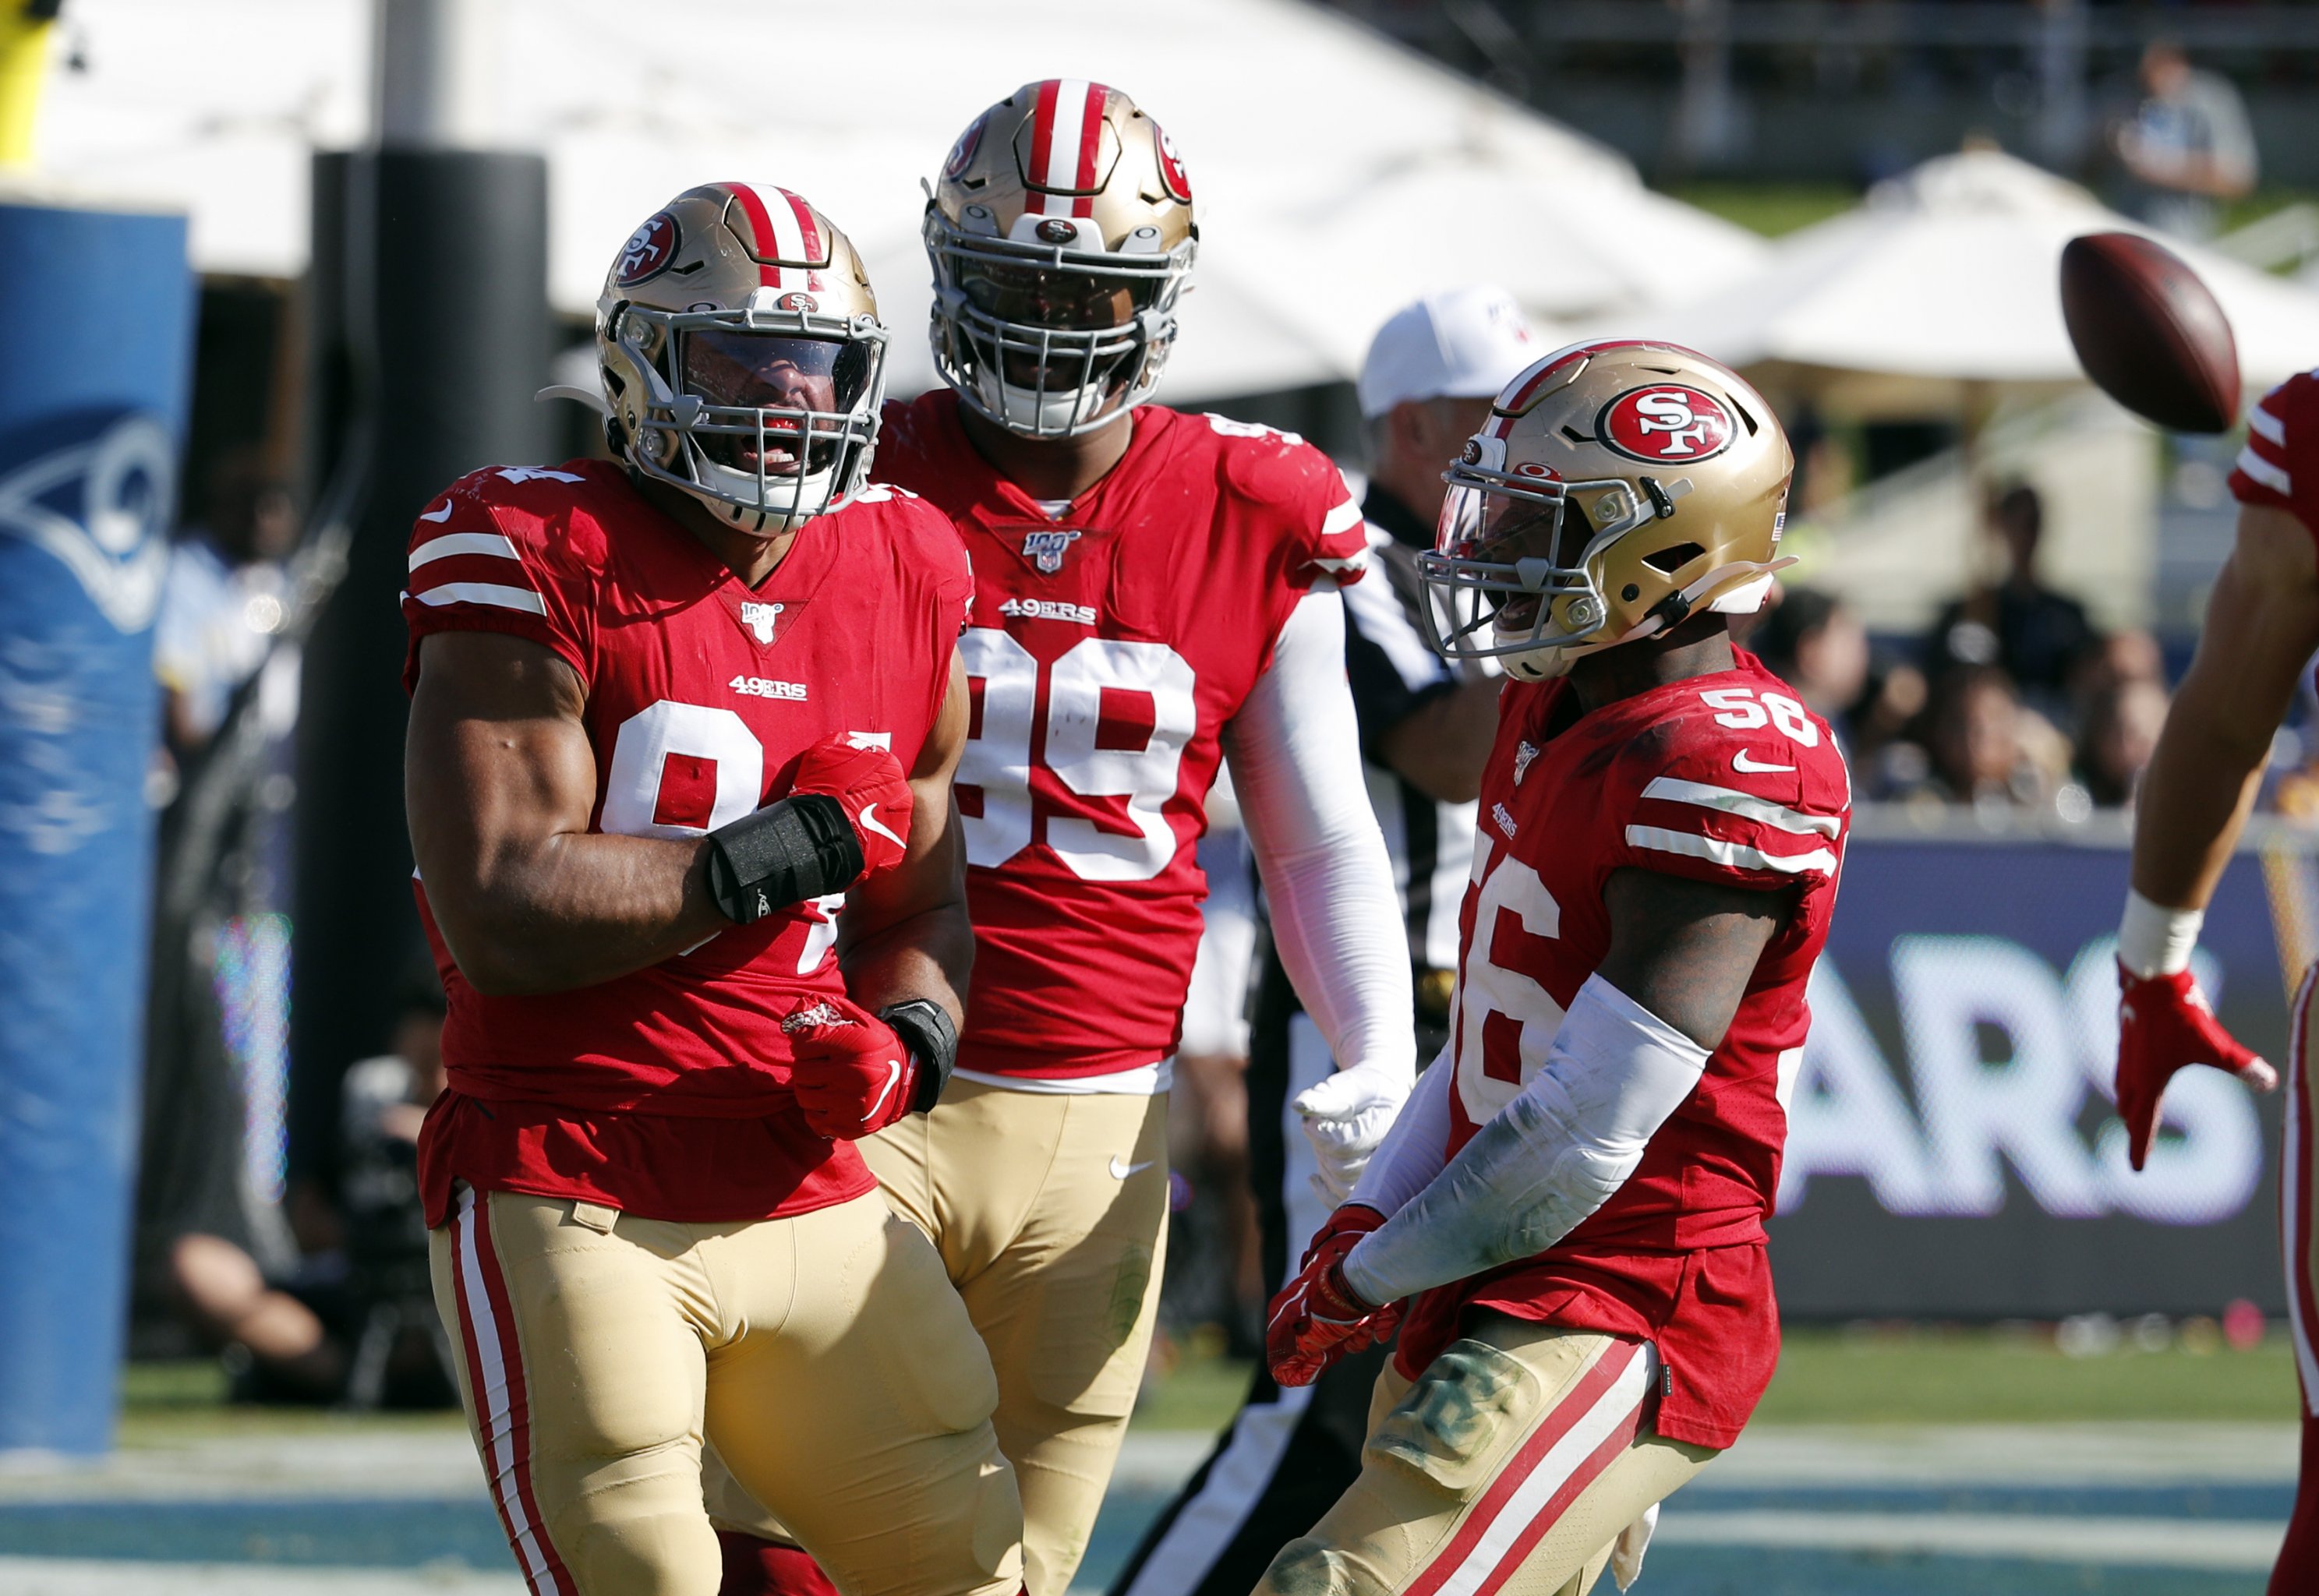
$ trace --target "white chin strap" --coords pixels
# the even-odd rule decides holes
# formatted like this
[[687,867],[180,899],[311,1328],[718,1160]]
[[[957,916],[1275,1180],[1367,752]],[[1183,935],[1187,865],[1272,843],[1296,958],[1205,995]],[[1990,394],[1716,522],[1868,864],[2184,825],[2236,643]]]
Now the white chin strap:
[[829,470],[808,474],[799,479],[767,477],[764,487],[769,502],[761,505],[748,500],[758,491],[758,475],[701,460],[695,464],[707,479],[692,494],[716,516],[734,526],[751,531],[788,531],[839,507],[833,500],[835,472]]
[[1096,419],[1109,395],[1108,384],[1097,383],[1085,388],[1045,391],[1007,383],[996,373],[985,368],[976,373],[976,387],[985,406],[1001,418],[1010,429],[1033,427],[1038,436],[1053,436],[1084,426]]

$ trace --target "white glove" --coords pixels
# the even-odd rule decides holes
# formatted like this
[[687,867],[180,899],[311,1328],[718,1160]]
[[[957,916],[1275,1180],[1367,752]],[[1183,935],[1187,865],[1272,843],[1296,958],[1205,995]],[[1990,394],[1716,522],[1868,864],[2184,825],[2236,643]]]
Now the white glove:
[[1365,1062],[1340,1071],[1299,1095],[1293,1102],[1319,1164],[1313,1186],[1333,1205],[1343,1203],[1396,1117],[1413,1084],[1413,1073],[1405,1066]]

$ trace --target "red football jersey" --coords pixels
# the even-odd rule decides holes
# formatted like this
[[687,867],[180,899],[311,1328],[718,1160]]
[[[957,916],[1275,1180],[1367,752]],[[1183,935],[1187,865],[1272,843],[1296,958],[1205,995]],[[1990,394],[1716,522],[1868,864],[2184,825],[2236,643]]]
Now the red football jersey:
[[2247,412],[2248,437],[2229,479],[2230,489],[2239,501],[2291,510],[2319,539],[2319,373],[2305,373],[2289,378],[2270,391]]
[[1669,1438],[1717,1447],[1730,1445],[1772,1375],[1779,1342],[1761,1221],[1772,1212],[1786,1127],[1785,1096],[1796,1078],[1809,1023],[1805,985],[1827,934],[1849,822],[1849,777],[1830,730],[1744,650],[1733,670],[1665,685],[1584,714],[1566,681],[1506,688],[1497,741],[1484,776],[1474,875],[1461,911],[1461,960],[1453,1007],[1450,1155],[1505,1105],[1541,1066],[1567,1005],[1609,950],[1603,889],[1613,870],[1640,869],[1794,894],[1794,916],[1762,956],[1732,1024],[1692,1094],[1652,1138],[1636,1171],[1608,1202],[1555,1247],[1529,1259],[1420,1295],[1402,1335],[1400,1358],[1412,1377],[1455,1337],[1467,1307],[1488,1307],[1526,1319],[1653,1339],[1668,1370],[1657,1428]]
[[[588,692],[584,718],[598,771],[591,831],[690,838],[743,816],[786,792],[802,751],[835,733],[888,746],[906,769],[913,765],[941,707],[971,582],[955,534],[938,510],[908,494],[879,487],[803,528],[781,564],[754,590],[636,490],[617,464],[581,459],[558,469],[488,468],[465,478],[418,518],[410,551],[406,686],[417,682],[424,638],[447,629],[506,632],[550,647],[577,672]],[[451,1182],[598,1201],[654,1218],[708,1222],[799,1212],[862,1194],[873,1184],[851,1144],[832,1144],[809,1132],[788,1088],[789,1046],[778,1023],[801,996],[841,994],[834,918],[842,893],[720,933],[681,955],[597,986],[542,996],[480,995],[461,976],[428,911],[423,881],[417,894],[450,1004],[442,1042],[450,1089],[428,1119],[421,1153],[431,1219],[438,1219]]]
[[975,451],[960,425],[955,394],[943,388],[886,410],[876,468],[948,511],[965,538],[977,580],[972,623],[960,642],[973,695],[972,726],[958,778],[978,950],[960,1066],[977,1072],[1054,1079],[1148,1066],[1173,1053],[1200,932],[1205,882],[1195,849],[1221,755],[1219,737],[1257,681],[1295,602],[1318,580],[1355,581],[1366,549],[1360,512],[1328,458],[1293,436],[1220,418],[1139,407],[1125,457],[1057,518]]

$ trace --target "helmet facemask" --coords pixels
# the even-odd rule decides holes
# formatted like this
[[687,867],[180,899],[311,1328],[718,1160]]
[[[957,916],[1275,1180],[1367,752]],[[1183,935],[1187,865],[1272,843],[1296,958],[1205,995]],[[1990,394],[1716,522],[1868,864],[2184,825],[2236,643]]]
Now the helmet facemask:
[[1449,470],[1435,550],[1419,555],[1437,650],[1450,660],[1498,659],[1509,667],[1542,652],[1566,655],[1554,668],[1517,674],[1560,675],[1571,652],[1637,640],[1680,622],[1656,612],[1619,636],[1607,636],[1611,616],[1600,577],[1601,556],[1621,540],[1674,514],[1674,502],[1692,491],[1690,479],[1618,478],[1571,482],[1459,464]]
[[1150,398],[1157,388],[1176,334],[1175,307],[1190,271],[1196,245],[1189,238],[1162,254],[1157,240],[1130,236],[1116,253],[1102,250],[1100,230],[1053,217],[1036,224],[1069,235],[1067,242],[1037,242],[967,232],[930,203],[924,234],[935,280],[930,337],[937,371],[966,406],[1012,434],[1035,439],[1060,438],[1093,430]]
[[766,308],[671,312],[629,303],[614,311],[604,338],[624,360],[605,362],[607,377],[640,383],[630,447],[621,451],[639,473],[685,492],[728,524],[753,532],[782,532],[839,507],[865,483],[878,429],[887,331],[873,317]]

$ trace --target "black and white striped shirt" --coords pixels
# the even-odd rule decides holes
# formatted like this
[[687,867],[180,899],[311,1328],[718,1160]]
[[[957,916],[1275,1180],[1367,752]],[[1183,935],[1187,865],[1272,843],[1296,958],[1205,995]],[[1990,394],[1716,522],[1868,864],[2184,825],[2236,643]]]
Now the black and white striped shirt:
[[1433,544],[1433,532],[1393,494],[1372,483],[1363,504],[1373,565],[1368,579],[1344,588],[1348,666],[1360,730],[1369,795],[1393,863],[1395,887],[1403,900],[1412,965],[1446,971],[1454,968],[1457,955],[1459,907],[1471,869],[1477,805],[1438,802],[1395,773],[1377,754],[1381,741],[1393,726],[1435,699],[1455,692],[1466,679],[1434,653],[1427,634],[1416,555]]

